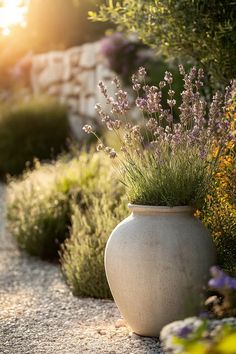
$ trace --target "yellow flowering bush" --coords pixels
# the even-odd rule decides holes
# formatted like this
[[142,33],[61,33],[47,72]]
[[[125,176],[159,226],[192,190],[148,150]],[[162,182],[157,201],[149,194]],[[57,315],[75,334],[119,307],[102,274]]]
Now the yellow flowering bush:
[[[218,161],[218,167],[213,179],[211,190],[207,197],[206,203],[201,216],[206,225],[210,228],[217,250],[219,263],[228,271],[232,274],[236,274],[236,148],[235,139],[233,138],[224,153]],[[233,135],[235,138],[236,126],[236,91],[234,97],[232,104],[227,111],[226,115],[232,120],[232,127]]]

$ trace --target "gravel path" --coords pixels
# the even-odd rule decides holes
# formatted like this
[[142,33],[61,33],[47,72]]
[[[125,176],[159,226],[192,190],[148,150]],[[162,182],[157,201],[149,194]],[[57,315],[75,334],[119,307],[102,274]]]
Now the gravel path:
[[82,354],[86,353],[95,354],[152,354],[163,353],[160,348],[157,339],[142,338],[130,333],[126,327],[115,328],[115,324],[120,315],[114,303],[110,301],[77,298],[72,295],[64,282],[58,266],[47,263],[20,253],[12,240],[5,230],[4,211],[5,187],[0,184],[0,354]]

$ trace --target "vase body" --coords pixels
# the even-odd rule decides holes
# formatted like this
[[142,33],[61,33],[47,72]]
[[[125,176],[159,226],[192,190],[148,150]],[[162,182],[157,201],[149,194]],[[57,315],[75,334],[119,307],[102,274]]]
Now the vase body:
[[211,238],[206,229],[193,215],[193,210],[189,207],[154,207],[135,205],[129,205],[132,213],[115,228],[108,241],[105,252],[105,266],[108,282],[115,301],[122,315],[134,332],[143,336],[158,336],[163,326],[175,320],[198,314],[200,309],[201,295],[209,277],[209,269],[215,262],[215,252]]

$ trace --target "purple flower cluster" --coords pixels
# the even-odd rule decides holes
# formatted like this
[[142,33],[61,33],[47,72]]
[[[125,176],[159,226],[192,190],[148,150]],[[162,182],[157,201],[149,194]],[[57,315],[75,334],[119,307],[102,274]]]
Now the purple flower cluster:
[[[182,94],[182,102],[179,108],[179,122],[174,122],[173,112],[173,108],[176,104],[175,96],[175,92],[172,87],[173,81],[173,75],[166,71],[163,80],[156,86],[150,86],[144,83],[147,74],[145,68],[141,67],[132,77],[133,88],[138,96],[135,102],[136,106],[146,119],[145,127],[147,136],[143,137],[141,132],[144,125],[131,122],[127,122],[127,116],[132,106],[129,101],[127,92],[121,89],[120,79],[116,78],[112,81],[117,90],[115,97],[110,97],[107,88],[103,82],[99,82],[98,86],[106,100],[106,108],[104,108],[98,103],[95,108],[102,122],[106,126],[108,130],[113,130],[120,139],[123,153],[130,154],[137,153],[138,158],[143,155],[139,152],[148,148],[158,159],[160,155],[160,147],[167,146],[171,154],[175,154],[178,149],[195,151],[199,157],[205,160],[214,146],[220,146],[220,150],[235,138],[232,134],[230,118],[225,114],[228,103],[236,88],[232,85],[227,88],[225,98],[221,93],[217,92],[213,97],[210,107],[200,93],[200,89],[203,85],[204,74],[203,70],[193,67],[187,74],[181,64],[178,69],[183,76],[184,88]],[[167,102],[168,108],[163,107],[163,96],[162,91],[165,86],[167,89],[168,95]],[[92,128],[87,127],[83,130],[88,133],[93,133]],[[148,135],[148,142],[143,143]],[[112,153],[112,157],[117,156]],[[138,142],[140,146],[136,146]]]
[[209,287],[216,289],[220,289],[218,290],[225,289],[236,290],[236,278],[231,277],[225,273],[217,266],[213,266],[210,270],[212,276],[212,280],[211,278],[208,283]]

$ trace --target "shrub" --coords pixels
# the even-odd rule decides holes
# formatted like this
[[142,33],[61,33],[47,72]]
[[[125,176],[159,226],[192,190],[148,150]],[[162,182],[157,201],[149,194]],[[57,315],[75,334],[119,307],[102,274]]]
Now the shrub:
[[41,97],[24,102],[13,102],[11,108],[10,103],[1,108],[0,119],[0,176],[3,177],[7,174],[14,175],[20,174],[25,168],[27,163],[32,166],[34,158],[42,160],[51,158],[61,152],[66,145],[66,140],[70,135],[66,109],[51,99]]
[[103,162],[96,155],[90,158],[88,154],[81,154],[80,158],[75,158],[70,161],[61,158],[55,164],[42,166],[38,165],[34,171],[26,172],[21,179],[11,181],[8,187],[8,195],[7,212],[8,226],[11,233],[16,240],[20,248],[32,255],[48,259],[57,257],[60,245],[69,234],[69,227],[71,223],[71,202],[76,195],[77,201],[81,200],[84,193],[90,193],[96,184],[96,178],[99,173]]
[[203,64],[214,77],[215,81],[222,83],[236,77],[235,53],[236,35],[236,23],[235,21],[236,9],[231,0],[195,0],[191,1],[185,0],[138,0],[122,0],[120,1],[112,1],[100,7],[100,12],[97,16],[90,14],[93,19],[102,21],[111,20],[129,33],[133,31],[137,33],[140,39],[158,51],[160,50],[169,56],[179,56],[191,57]]
[[[203,221],[210,230],[211,230],[213,239],[217,249],[218,259],[219,264],[227,271],[232,274],[236,275],[236,257],[235,259],[236,251],[236,146],[230,143],[218,163],[218,167],[212,182],[212,186],[201,215]],[[236,122],[236,96],[234,101],[227,111],[227,116],[231,119],[234,132],[235,134]]]
[[55,175],[56,165],[50,168],[47,166],[40,166],[36,171],[30,172],[24,175],[22,180],[12,181],[8,188],[8,196],[7,211],[8,227],[11,233],[16,240],[20,248],[24,250],[28,253],[34,256],[38,256],[44,259],[51,259],[56,258],[60,242],[63,242],[68,232],[68,224],[70,223],[69,214],[70,206],[67,195],[57,190],[55,186]]
[[109,235],[113,229],[128,213],[125,201],[123,196],[124,192],[121,186],[117,185],[117,181],[111,178],[111,173],[104,172],[97,180],[97,184],[92,192],[85,196],[82,205],[81,202],[74,205],[74,209],[72,221],[71,237],[66,240],[62,250],[61,257],[62,269],[69,285],[75,295],[99,298],[110,298],[111,294],[106,279],[104,265],[104,255],[105,245]]
[[236,260],[235,256],[236,252],[236,207],[235,203],[236,193],[235,185],[236,175],[236,157],[231,154],[227,154],[221,161],[218,172],[213,181],[214,189],[208,196],[204,211],[203,220],[212,232],[212,236],[217,249],[219,264],[226,270],[233,274],[236,274]]

